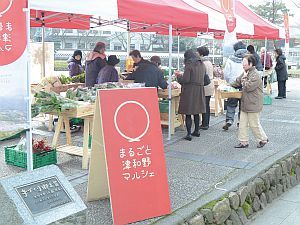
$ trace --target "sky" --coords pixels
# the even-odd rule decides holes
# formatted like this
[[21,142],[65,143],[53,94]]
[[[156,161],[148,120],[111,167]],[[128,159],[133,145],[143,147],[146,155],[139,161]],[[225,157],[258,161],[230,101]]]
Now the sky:
[[[286,4],[287,8],[291,10],[290,12],[295,15],[292,17],[290,17],[290,26],[300,26],[300,8],[299,8],[294,4],[297,3],[300,7],[300,0],[282,0],[282,2],[284,2]],[[273,0],[239,0],[246,5],[259,5],[264,3],[265,2],[269,1],[271,2]],[[280,0],[276,0],[278,1]]]

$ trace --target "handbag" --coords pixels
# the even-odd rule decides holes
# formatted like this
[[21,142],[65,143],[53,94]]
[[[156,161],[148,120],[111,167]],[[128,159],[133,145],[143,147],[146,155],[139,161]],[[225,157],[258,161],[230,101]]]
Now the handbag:
[[205,73],[204,78],[204,86],[206,86],[210,84],[211,82],[210,78],[209,78],[208,74]]

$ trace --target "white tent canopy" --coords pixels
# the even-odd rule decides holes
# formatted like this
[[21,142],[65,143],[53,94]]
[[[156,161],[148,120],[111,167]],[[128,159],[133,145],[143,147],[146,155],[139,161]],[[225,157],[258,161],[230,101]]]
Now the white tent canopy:
[[60,0],[29,0],[31,9],[49,11],[65,13],[69,13],[89,15],[98,15],[102,17],[100,18],[111,20],[118,18],[118,13],[117,0]]

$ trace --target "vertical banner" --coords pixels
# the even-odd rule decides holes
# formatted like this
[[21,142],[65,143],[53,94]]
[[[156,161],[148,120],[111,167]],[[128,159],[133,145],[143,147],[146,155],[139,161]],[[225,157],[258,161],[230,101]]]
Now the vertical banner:
[[[112,212],[115,225],[121,225],[167,214],[171,212],[168,184],[163,145],[159,111],[157,101],[157,88],[138,88],[136,89],[122,89],[100,90],[98,94],[100,107],[100,112],[95,111],[101,115],[108,180]],[[98,125],[94,123],[94,129]]]
[[285,56],[288,57],[289,53],[289,42],[290,38],[289,25],[289,17],[288,13],[285,13],[284,16],[284,21],[285,37]]
[[223,56],[226,57],[227,57],[233,54],[234,52],[233,48],[233,44],[237,42],[235,27],[236,29],[235,5],[235,0],[220,0],[222,10],[226,21],[226,25],[227,29],[224,35],[223,46]]
[[227,30],[229,33],[233,32],[236,27],[235,7],[235,0],[220,0],[222,9],[226,20]]
[[2,140],[25,128],[27,120],[27,58],[27,38],[26,17],[26,13],[22,10],[27,7],[27,0],[1,0],[0,3],[0,80],[0,140]]

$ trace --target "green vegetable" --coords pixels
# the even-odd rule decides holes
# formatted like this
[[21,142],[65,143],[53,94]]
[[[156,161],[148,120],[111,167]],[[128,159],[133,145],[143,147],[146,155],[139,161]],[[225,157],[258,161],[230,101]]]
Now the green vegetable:
[[71,83],[72,79],[73,78],[63,75],[62,74],[59,78],[59,80],[60,80],[62,84],[67,84]]
[[59,113],[60,112],[66,109],[75,108],[76,108],[78,104],[77,102],[70,99],[64,98],[61,96],[53,92],[47,92],[41,91],[35,94],[36,102],[35,104],[32,104],[32,115],[33,117],[39,114],[40,112],[45,113],[49,113],[55,111]]

